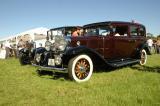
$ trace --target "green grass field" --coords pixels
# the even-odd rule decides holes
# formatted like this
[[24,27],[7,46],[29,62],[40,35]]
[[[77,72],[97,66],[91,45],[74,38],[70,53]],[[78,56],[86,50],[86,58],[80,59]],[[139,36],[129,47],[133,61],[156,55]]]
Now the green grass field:
[[148,56],[148,61],[146,65],[142,67],[143,66],[136,65],[115,69],[109,72],[105,71],[94,73],[89,81],[84,83],[78,83],[71,81],[62,76],[58,78],[53,76],[50,74],[39,76],[37,72],[36,73],[36,68],[29,65],[25,66],[20,65],[17,59],[12,58],[5,60],[0,60],[0,106],[24,106],[22,105],[31,106],[42,106],[46,105],[55,106],[61,106],[65,105],[72,106],[160,106],[160,55],[156,55]]

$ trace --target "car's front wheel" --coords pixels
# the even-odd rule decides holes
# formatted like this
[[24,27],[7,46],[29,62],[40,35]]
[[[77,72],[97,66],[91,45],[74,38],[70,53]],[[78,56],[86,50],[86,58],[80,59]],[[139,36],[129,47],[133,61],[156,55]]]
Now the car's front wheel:
[[69,61],[68,68],[69,77],[73,80],[77,82],[84,82],[90,79],[91,76],[93,72],[93,63],[91,59],[88,55],[82,54],[84,55],[79,55],[73,58]]
[[147,61],[147,54],[145,50],[143,48],[140,52],[140,65],[145,65]]
[[20,53],[19,56],[19,61],[21,65],[23,65],[30,64],[29,57],[22,53]]

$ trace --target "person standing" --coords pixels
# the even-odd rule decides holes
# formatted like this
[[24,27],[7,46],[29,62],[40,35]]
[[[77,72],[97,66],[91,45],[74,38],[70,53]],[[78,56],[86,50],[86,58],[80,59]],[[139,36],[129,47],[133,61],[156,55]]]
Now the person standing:
[[24,49],[25,43],[22,39],[20,39],[17,45],[17,54],[16,52],[17,56],[15,57],[19,57],[19,52],[23,47]]
[[10,51],[11,45],[10,47],[10,42],[7,40],[5,44],[6,56],[5,58],[8,58],[10,55]]
[[157,53],[160,54],[160,40],[157,40],[156,45],[157,49]]
[[80,28],[77,28],[72,34],[73,37],[76,37],[80,35]]
[[147,41],[147,42],[149,49],[149,50],[152,55],[152,51],[153,41],[150,37]]
[[1,44],[0,53],[0,59],[5,59],[6,57],[6,52],[4,44]]

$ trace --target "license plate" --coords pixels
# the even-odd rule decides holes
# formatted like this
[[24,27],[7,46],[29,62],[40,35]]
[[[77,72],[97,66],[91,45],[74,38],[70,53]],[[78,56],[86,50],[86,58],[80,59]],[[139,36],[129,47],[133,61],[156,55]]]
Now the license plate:
[[48,59],[48,65],[51,66],[55,66],[55,62],[54,59]]

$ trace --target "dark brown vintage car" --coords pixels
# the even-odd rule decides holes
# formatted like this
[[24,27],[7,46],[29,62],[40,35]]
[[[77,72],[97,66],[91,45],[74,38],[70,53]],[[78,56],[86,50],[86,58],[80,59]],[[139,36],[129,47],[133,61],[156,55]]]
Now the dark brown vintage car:
[[[149,53],[148,46],[147,48],[146,41],[146,31],[145,27],[141,24],[128,22],[123,22],[109,21],[107,22],[102,22],[85,25],[80,30],[84,32],[77,37],[73,37],[71,33],[72,32],[73,31],[68,29],[68,27],[61,27],[59,28],[52,29],[48,32],[48,36],[51,36],[52,40],[51,42],[49,39],[47,44],[46,42],[46,47],[50,49],[46,49],[42,52],[37,50],[36,57],[35,55],[36,62],[36,66],[38,66],[42,69],[54,69],[54,71],[68,72],[70,78],[75,81],[78,82],[83,82],[89,80],[95,67],[100,67],[104,65],[110,67],[118,67],[130,64],[136,63],[140,63],[140,65],[144,65],[146,63],[147,59],[147,53]],[[70,32],[70,34],[69,35],[65,34],[65,30],[66,31]],[[60,35],[56,34],[58,30],[59,32],[61,30]],[[70,28],[72,29],[74,28],[69,27]]]

